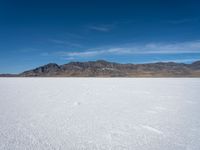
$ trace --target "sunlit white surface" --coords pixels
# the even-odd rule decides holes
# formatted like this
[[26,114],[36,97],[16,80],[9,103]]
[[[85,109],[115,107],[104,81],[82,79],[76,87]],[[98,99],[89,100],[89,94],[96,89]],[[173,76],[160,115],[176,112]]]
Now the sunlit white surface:
[[66,78],[0,78],[0,150],[23,150],[27,149],[34,150],[42,149],[55,150],[110,150],[173,150],[200,150],[200,79],[172,78],[153,78]]

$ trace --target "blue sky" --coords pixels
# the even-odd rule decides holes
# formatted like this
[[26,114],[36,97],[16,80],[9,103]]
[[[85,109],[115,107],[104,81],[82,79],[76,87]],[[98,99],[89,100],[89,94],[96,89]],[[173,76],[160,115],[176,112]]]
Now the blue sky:
[[170,0],[166,1],[162,0],[137,0],[139,1],[129,0],[67,0],[63,1],[59,0],[36,0],[32,1],[22,0],[0,0],[0,73],[17,73],[45,64],[52,62],[63,64],[72,61],[84,61],[101,59],[123,63],[144,63],[162,61],[166,62],[171,61],[189,63],[200,59],[200,2],[197,0]]

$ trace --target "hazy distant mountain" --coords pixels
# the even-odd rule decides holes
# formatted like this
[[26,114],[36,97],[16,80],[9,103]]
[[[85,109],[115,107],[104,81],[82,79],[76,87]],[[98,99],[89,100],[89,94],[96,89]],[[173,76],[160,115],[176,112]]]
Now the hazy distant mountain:
[[0,74],[0,77],[18,77],[20,75],[16,74]]
[[35,69],[26,71],[17,75],[3,75],[5,76],[9,76],[32,77],[55,77],[59,76],[64,77],[200,77],[200,61],[197,61],[191,64],[178,63],[170,62],[165,63],[163,62],[144,64],[121,64],[112,62],[108,62],[103,60],[97,60],[99,61],[77,62],[71,62],[67,64],[61,65],[59,65],[52,63],[36,68]]

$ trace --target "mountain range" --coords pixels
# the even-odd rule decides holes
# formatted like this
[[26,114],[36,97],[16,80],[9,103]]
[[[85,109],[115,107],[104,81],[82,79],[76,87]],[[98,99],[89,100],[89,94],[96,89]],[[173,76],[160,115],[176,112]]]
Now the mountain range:
[[60,65],[54,63],[50,63],[40,67],[17,74],[1,74],[0,76],[3,77],[200,77],[200,61],[193,62],[192,64],[188,64],[171,62],[162,62],[142,64],[122,64],[113,62],[109,62],[104,60],[96,60],[98,61],[78,62],[71,62],[66,64]]

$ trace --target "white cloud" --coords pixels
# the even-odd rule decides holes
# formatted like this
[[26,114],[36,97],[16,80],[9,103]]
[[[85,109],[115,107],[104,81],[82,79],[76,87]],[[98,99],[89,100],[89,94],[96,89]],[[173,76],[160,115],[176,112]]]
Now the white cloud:
[[76,58],[83,57],[81,58],[92,57],[102,55],[125,55],[144,54],[172,54],[191,53],[200,53],[200,41],[190,41],[190,42],[170,43],[157,43],[137,44],[129,44],[129,46],[125,46],[106,48],[102,48],[90,49],[85,51],[79,52],[81,51],[67,52],[59,52],[59,55],[64,56]]
[[170,20],[166,21],[171,24],[180,24],[194,22],[199,21],[199,18],[182,18],[184,19]]
[[105,27],[96,26],[95,26],[88,27],[92,30],[101,31],[103,32],[107,32],[111,30],[110,29]]
[[62,40],[51,39],[50,41],[57,44],[64,44],[66,42]]
[[89,31],[90,30],[93,30],[101,32],[108,32],[112,30],[115,25],[113,24],[103,24],[101,25],[94,25],[88,26]]
[[70,47],[82,47],[82,45],[81,44],[68,41],[64,40],[51,39],[50,41],[56,44],[63,45]]
[[192,59],[186,58],[181,58],[183,59],[179,58],[181,59],[158,59],[151,61],[145,61],[141,63],[151,63],[164,62],[171,62],[184,63],[182,62],[186,63],[189,63],[194,62],[200,60],[197,58],[190,58]]
[[85,39],[85,37],[81,35],[73,33],[68,32],[64,34],[67,36],[65,37],[72,39],[70,38],[75,39]]

